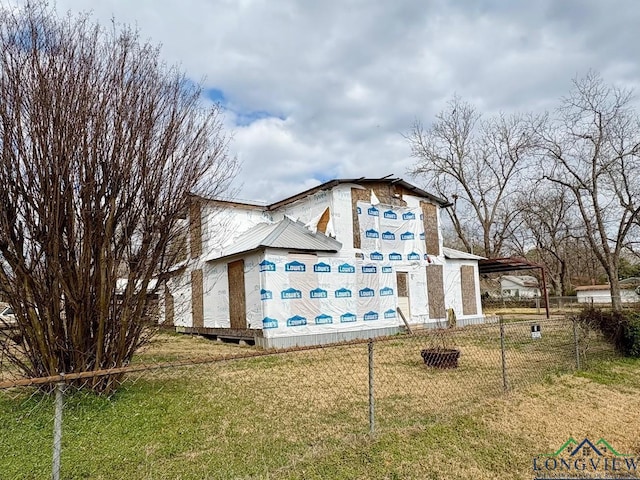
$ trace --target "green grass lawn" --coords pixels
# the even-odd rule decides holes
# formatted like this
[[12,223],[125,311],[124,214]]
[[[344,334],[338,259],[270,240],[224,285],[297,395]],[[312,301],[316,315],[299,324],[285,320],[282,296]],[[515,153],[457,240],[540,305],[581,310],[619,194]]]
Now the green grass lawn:
[[[69,388],[66,397],[63,432],[62,479],[284,479],[369,478],[402,479],[532,478],[532,456],[554,450],[570,437],[603,437],[623,452],[640,454],[637,426],[640,422],[640,361],[618,359],[596,339],[591,342],[588,370],[573,372],[572,333],[563,327],[545,328],[542,341],[531,341],[527,325],[509,327],[507,358],[511,391],[503,393],[500,346],[491,327],[464,329],[451,340],[462,350],[459,369],[447,371],[430,370],[420,363],[419,350],[427,341],[426,337],[396,338],[374,345],[376,433],[368,433],[367,345],[346,346],[146,372],[129,376],[120,390],[110,397],[99,397]],[[30,389],[0,391],[0,479],[47,479],[51,473],[53,398]],[[221,356],[249,350],[192,337],[161,336],[141,355],[140,362],[191,354]]]

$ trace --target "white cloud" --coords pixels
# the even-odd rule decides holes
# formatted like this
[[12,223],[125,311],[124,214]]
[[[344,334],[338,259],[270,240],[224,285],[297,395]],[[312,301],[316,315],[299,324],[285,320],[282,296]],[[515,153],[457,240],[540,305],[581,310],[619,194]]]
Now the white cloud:
[[302,0],[185,0],[178,2],[167,0],[114,0],[95,2],[88,0],[58,0],[58,11],[93,10],[95,18],[106,24],[113,16],[117,21],[138,25],[142,37],[163,45],[162,53],[169,63],[179,63],[189,76],[223,92],[229,112],[227,121],[234,134],[233,150],[243,162],[241,198],[275,200],[333,177],[355,177],[394,174],[406,177],[409,149],[401,135],[417,117],[426,124],[454,93],[474,103],[485,112],[552,108],[569,89],[571,79],[592,69],[601,71],[606,80],[637,87],[640,71],[635,50],[639,39],[640,3],[634,0],[506,2],[501,0],[460,0],[372,2],[361,0],[327,0],[319,3]]

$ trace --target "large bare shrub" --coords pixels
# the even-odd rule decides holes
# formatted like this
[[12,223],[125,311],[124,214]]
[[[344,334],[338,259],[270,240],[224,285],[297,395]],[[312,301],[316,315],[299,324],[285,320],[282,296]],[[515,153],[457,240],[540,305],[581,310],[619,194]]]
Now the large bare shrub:
[[[140,41],[136,31],[114,24],[104,29],[85,16],[58,17],[45,5],[36,3],[17,10],[0,10],[0,291],[15,309],[22,343],[6,352],[26,376],[41,376],[122,366],[128,363],[149,332],[144,312],[181,253],[179,244],[190,194],[213,196],[221,194],[236,171],[235,159],[229,157],[218,106],[202,107],[200,90],[179,71],[162,63],[157,47]],[[112,389],[116,378],[105,377],[90,384],[98,392]]]

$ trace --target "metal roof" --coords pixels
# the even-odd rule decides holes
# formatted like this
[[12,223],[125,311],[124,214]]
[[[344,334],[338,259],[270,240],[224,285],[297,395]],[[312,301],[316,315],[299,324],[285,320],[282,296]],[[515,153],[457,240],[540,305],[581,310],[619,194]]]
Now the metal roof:
[[262,223],[240,234],[229,247],[225,249],[219,254],[208,257],[205,261],[209,261],[256,250],[263,248],[271,248],[310,252],[316,251],[327,252],[337,252],[342,248],[342,244],[336,240],[320,232],[314,233],[305,227],[303,223],[285,217],[282,221],[275,223]]
[[494,258],[479,260],[479,273],[483,274],[525,270],[534,269],[544,269],[542,265],[534,263],[522,258],[512,257],[506,258]]
[[449,259],[472,260],[482,260],[486,258],[484,257],[465,252],[457,250],[447,247],[443,247],[443,253],[445,258]]

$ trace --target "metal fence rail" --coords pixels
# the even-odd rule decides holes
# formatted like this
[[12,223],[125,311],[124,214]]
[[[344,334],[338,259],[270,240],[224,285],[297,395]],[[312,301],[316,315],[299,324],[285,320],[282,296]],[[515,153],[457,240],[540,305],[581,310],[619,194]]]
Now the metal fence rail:
[[[262,455],[265,472],[281,472],[296,450],[313,448],[379,432],[399,431],[408,426],[442,420],[456,412],[472,410],[480,402],[519,388],[535,385],[558,374],[588,367],[595,362],[615,355],[597,334],[567,319],[485,324],[437,331],[432,330],[337,345],[270,351],[221,344],[201,338],[162,333],[129,367],[35,379],[17,378],[5,364],[0,389],[0,425],[0,446],[5,454],[0,461],[0,472],[10,478],[125,478],[134,469],[138,478],[175,478],[183,465],[207,472],[224,470],[229,478],[236,474],[227,459],[236,452],[246,455]],[[122,375],[120,389],[108,396],[96,396],[82,386],[96,376]],[[457,366],[427,366],[425,361],[432,361],[432,349],[458,351]]]

